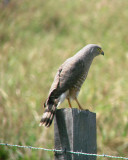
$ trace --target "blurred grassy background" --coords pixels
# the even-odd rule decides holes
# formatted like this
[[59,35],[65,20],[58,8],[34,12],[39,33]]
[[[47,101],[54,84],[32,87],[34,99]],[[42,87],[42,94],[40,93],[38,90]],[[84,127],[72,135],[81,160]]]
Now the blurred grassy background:
[[[50,1],[42,0],[33,1],[27,0],[10,0],[7,5],[1,0],[0,3],[0,141],[3,142],[13,144],[28,145],[47,148],[54,148],[53,140],[53,125],[48,129],[38,126],[41,116],[43,112],[42,105],[47,95],[57,69],[66,59],[74,54],[88,43],[95,43],[101,45],[105,53],[105,56],[98,56],[93,62],[87,79],[80,93],[79,98],[82,105],[92,111],[97,113],[97,134],[98,154],[102,153],[122,156],[128,156],[128,70],[128,0],[113,0],[109,1],[105,0],[78,0],[48,0]],[[30,160],[34,160],[38,159],[43,160],[48,160],[53,159],[53,153],[26,149],[11,148],[5,147],[0,147],[0,159],[3,160]],[[67,107],[66,101],[60,106]],[[73,103],[75,108],[76,103]]]

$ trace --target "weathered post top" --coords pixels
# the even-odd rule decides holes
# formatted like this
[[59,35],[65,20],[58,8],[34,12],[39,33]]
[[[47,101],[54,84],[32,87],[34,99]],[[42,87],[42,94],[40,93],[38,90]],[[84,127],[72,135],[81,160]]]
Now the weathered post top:
[[55,153],[55,160],[96,160],[96,157],[92,156],[79,155],[75,154],[67,153],[66,151],[82,152],[87,153],[97,153],[96,134],[96,114],[91,112],[88,110],[80,110],[75,108],[71,109],[70,108],[66,108],[64,109],[59,109],[57,110],[54,122],[54,125],[55,149],[63,150],[66,152],[60,153]]

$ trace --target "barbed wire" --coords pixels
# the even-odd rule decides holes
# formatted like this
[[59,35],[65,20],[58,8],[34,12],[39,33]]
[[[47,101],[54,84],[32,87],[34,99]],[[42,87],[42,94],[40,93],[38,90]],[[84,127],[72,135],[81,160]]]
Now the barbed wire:
[[121,159],[128,160],[128,158],[127,157],[115,156],[114,156],[103,154],[99,155],[101,154],[96,154],[88,153],[78,152],[70,151],[62,150],[52,149],[48,149],[40,147],[25,146],[17,145],[10,144],[6,143],[0,143],[0,146],[7,146],[12,147],[25,148],[29,149],[42,150],[47,151],[54,152],[58,153],[57,152],[64,154],[62,153],[67,153],[81,155],[89,156],[104,157],[112,158]]

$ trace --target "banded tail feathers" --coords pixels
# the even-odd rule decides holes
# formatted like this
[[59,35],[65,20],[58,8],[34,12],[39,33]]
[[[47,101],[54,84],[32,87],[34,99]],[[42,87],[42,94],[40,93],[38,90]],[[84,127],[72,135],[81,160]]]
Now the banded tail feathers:
[[57,106],[56,108],[56,104],[49,104],[51,105],[47,105],[45,108],[45,110],[41,119],[39,126],[41,126],[50,127],[50,126],[52,123],[54,116],[56,112]]

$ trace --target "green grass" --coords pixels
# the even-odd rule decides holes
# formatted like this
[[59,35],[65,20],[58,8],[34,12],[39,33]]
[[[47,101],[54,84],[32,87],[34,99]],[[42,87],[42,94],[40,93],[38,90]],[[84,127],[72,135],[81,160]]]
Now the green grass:
[[[48,129],[38,126],[41,116],[43,112],[42,105],[47,96],[51,84],[57,69],[67,58],[73,55],[84,46],[89,43],[95,43],[101,45],[105,53],[104,57],[100,56],[95,59],[91,67],[88,77],[81,90],[79,97],[81,104],[85,107],[97,113],[97,135],[98,153],[100,154],[104,153],[113,155],[128,156],[128,101],[128,85],[127,81],[128,77],[128,38],[127,34],[128,18],[128,0],[114,0],[110,1],[104,0],[79,1],[75,0],[65,1],[59,0],[55,1],[51,0],[47,1],[34,1],[24,0],[20,1],[12,0],[7,6],[3,6],[2,2],[0,2],[0,75],[0,141],[2,142],[14,144],[27,145],[49,148],[54,148],[53,141],[53,126]],[[48,160],[53,159],[53,153],[38,151],[31,151],[27,149],[19,149],[4,147],[0,147],[0,159],[15,159],[19,160],[23,159],[27,160],[32,159]],[[67,102],[63,102],[62,107],[67,107]]]

